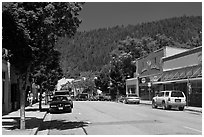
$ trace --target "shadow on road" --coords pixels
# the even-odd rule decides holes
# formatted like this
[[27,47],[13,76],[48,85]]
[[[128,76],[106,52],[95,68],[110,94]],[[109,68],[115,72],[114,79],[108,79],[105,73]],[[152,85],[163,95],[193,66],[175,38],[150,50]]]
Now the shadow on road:
[[[2,118],[2,127],[8,130],[11,130],[20,129],[20,117],[5,117],[7,118]],[[39,126],[39,122],[40,123],[44,120],[42,119],[41,119],[33,117],[26,117],[25,120],[26,126],[25,124],[26,129],[31,129],[35,128]]]
[[60,130],[66,130],[71,129],[80,128],[88,126],[88,123],[87,122],[79,121],[72,121],[58,120],[55,120],[51,121],[44,121],[42,125],[39,130],[40,131],[48,129],[53,130],[53,129]]
[[172,111],[183,112],[183,111],[176,109],[178,108],[165,109],[165,110],[161,107],[157,107],[159,108],[153,108],[155,109],[163,111]]
[[30,107],[32,108],[28,108],[24,110],[29,112],[30,111],[35,111],[46,112],[50,109],[46,108],[42,108],[40,111],[39,108],[34,108]]

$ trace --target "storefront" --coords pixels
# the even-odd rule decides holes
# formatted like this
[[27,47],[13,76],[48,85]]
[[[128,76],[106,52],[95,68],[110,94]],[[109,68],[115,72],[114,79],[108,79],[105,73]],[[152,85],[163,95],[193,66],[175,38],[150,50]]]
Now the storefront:
[[137,82],[138,84],[138,79],[136,78],[130,78],[132,79],[127,79],[126,82],[126,95],[129,94],[135,94],[139,95],[138,91],[137,87],[138,89],[138,85]]
[[156,82],[160,82],[162,77],[163,71],[161,59],[164,57],[168,57],[182,52],[186,51],[186,49],[177,48],[169,47],[164,47],[154,52],[153,52],[145,57],[138,59],[137,62],[136,67],[137,65],[137,69],[136,73],[138,77],[138,83],[139,95],[141,99],[147,100],[151,100],[152,98],[155,94],[163,89],[163,86],[160,84],[156,84],[154,85],[151,83]]
[[160,85],[162,90],[179,90],[184,92],[187,98],[187,105],[194,106],[202,106],[202,47],[198,47],[188,51],[168,57],[166,57],[162,59],[163,65],[163,73],[161,77],[161,81],[155,82],[153,82],[153,85]]

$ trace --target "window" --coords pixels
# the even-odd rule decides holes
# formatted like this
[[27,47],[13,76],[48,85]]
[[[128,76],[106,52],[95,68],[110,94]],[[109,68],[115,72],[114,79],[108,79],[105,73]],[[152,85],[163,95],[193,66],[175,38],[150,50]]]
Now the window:
[[2,92],[3,90],[2,97],[2,104],[6,103],[4,101],[5,88],[5,81],[2,81]]
[[2,104],[6,103],[4,101],[5,91],[6,77],[6,72],[2,71]]
[[182,92],[173,91],[171,94],[171,97],[183,97],[183,96]]
[[6,78],[6,72],[3,71],[2,74],[2,79],[5,80]]
[[169,92],[166,92],[165,95],[167,98],[169,96]]
[[164,96],[164,92],[161,92],[157,95],[160,97]]

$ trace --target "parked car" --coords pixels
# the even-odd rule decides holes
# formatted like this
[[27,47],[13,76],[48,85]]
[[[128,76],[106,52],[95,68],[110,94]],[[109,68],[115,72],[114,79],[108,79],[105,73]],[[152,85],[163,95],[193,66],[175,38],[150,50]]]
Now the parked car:
[[130,94],[126,95],[126,97],[124,97],[123,103],[128,104],[128,103],[132,103],[139,104],[140,103],[140,99],[137,94]]
[[58,95],[56,97],[55,95],[52,99],[52,100],[49,104],[49,111],[50,113],[57,112],[70,112],[71,114],[73,106],[73,105],[69,98],[67,96],[61,95],[62,96]]
[[104,98],[105,101],[111,101],[111,96],[109,95],[105,95]]
[[157,96],[153,97],[152,102],[152,106],[153,108],[157,108],[159,106],[163,108],[164,109],[170,109],[174,107],[176,107],[180,110],[182,111],[186,105],[186,99],[185,94],[181,91],[175,90],[171,90],[169,91],[161,91]]
[[98,95],[97,98],[98,101],[104,101],[105,99],[103,95]]
[[63,96],[67,97],[71,104],[72,109],[73,107],[73,101],[71,96],[70,95],[69,91],[67,90],[57,90],[59,91],[55,91],[53,97],[56,96]]
[[123,103],[125,98],[125,96],[123,95],[118,98],[118,102],[119,102]]
[[81,101],[87,101],[88,99],[88,94],[87,93],[83,93],[78,95],[78,100]]

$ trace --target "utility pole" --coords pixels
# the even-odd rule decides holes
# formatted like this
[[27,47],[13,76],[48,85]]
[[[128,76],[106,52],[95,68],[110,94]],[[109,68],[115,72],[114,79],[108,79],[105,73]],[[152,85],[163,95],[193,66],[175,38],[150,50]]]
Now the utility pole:
[[151,100],[151,82],[148,82],[148,86],[149,94],[149,100]]

